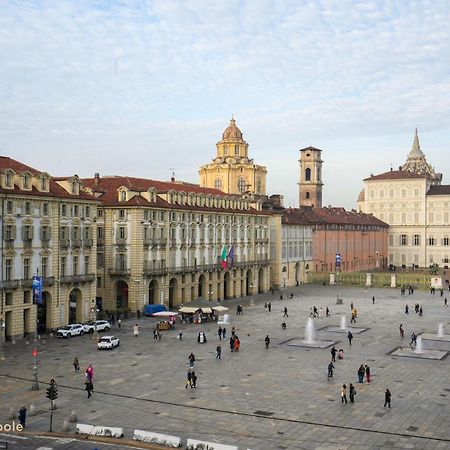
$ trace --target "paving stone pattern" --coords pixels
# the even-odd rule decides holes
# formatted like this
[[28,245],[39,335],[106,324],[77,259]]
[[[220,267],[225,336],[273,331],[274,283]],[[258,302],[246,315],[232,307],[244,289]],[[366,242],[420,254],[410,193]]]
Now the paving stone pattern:
[[[39,365],[40,391],[31,391],[32,345],[6,343],[5,361],[0,362],[0,378],[0,423],[8,423],[9,409],[34,404],[39,413],[28,417],[27,431],[48,430],[48,403],[43,382],[55,378],[59,385],[59,396],[54,417],[54,430],[62,431],[63,421],[74,409],[81,423],[124,427],[127,437],[131,437],[134,428],[181,436],[184,440],[188,437],[239,446],[239,449],[363,449],[396,448],[441,449],[450,448],[449,357],[439,361],[392,356],[388,354],[397,347],[408,346],[411,333],[437,333],[438,322],[444,323],[444,332],[450,333],[449,312],[440,296],[417,291],[412,295],[401,296],[399,290],[304,286],[292,289],[295,299],[279,300],[279,294],[254,296],[254,307],[249,307],[250,299],[230,300],[222,303],[230,308],[231,323],[227,327],[227,340],[222,341],[222,361],[215,358],[218,341],[216,324],[208,323],[200,325],[182,324],[175,330],[164,332],[161,342],[154,341],[152,332],[157,320],[145,317],[138,321],[142,330],[138,338],[133,337],[134,320],[124,320],[120,331],[115,327],[114,332],[121,340],[120,347],[112,351],[98,351],[90,335],[66,340],[51,338],[39,349]],[[331,358],[329,349],[299,347],[281,344],[291,339],[302,339],[312,305],[330,308],[331,318],[314,318],[317,339],[337,340],[336,348],[344,348],[344,359],[336,361],[333,381],[327,381],[327,366]],[[341,313],[345,314],[349,325],[351,300],[358,310],[357,327],[368,328],[365,332],[355,336],[350,348],[345,334],[319,330],[328,326],[339,327]],[[195,370],[198,377],[197,389],[185,388],[188,355],[192,350],[196,356]],[[357,392],[355,404],[341,404],[340,387],[351,382],[355,385]],[[88,400],[84,387],[84,370],[90,362],[94,367],[94,395]],[[357,383],[357,369],[362,364],[369,364],[373,379],[370,385]],[[241,341],[240,353],[230,353],[228,339],[233,325]],[[392,391],[392,409],[383,408],[385,388]],[[80,359],[82,372],[75,374],[71,365],[75,355]],[[422,303],[424,310],[423,318],[414,313],[414,302]],[[204,331],[208,339],[206,344],[197,344],[197,332]],[[270,350],[265,350],[264,339],[267,333],[271,338]],[[234,313],[238,301],[244,308],[242,316]],[[269,300],[273,302],[270,314],[262,305]],[[406,338],[400,339],[398,328],[402,322]],[[180,327],[183,331],[183,342],[176,339]],[[410,316],[404,314],[405,303],[410,305]],[[336,305],[336,296],[343,297],[343,305]],[[282,318],[285,305],[290,313],[288,318]],[[288,324],[284,332],[281,327],[283,320]],[[377,302],[371,305],[374,294]]]

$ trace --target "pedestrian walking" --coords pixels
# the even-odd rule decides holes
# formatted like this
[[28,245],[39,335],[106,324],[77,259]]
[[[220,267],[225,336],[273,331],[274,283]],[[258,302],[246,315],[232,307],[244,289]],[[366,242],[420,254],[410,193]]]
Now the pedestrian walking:
[[370,367],[367,365],[365,365],[365,371],[367,383],[370,384]]
[[22,406],[19,411],[19,415],[18,416],[20,425],[24,428],[25,428],[26,418],[27,410],[24,404]]
[[354,398],[356,394],[356,390],[351,382],[349,385],[349,399],[350,403],[354,403]]
[[328,377],[327,375],[328,380],[329,380],[333,378],[333,372],[334,366],[331,361],[328,365]]
[[408,315],[409,315],[409,307],[407,304],[405,307],[405,314]]
[[347,388],[345,384],[344,383],[341,389],[341,400],[343,404],[345,400],[345,404],[347,404]]
[[353,340],[353,336],[351,332],[352,331],[348,331],[347,337],[349,342],[350,347],[351,346],[352,338]]
[[235,328],[233,325],[231,332],[232,336],[236,335],[235,334]]
[[375,304],[375,296],[373,296],[372,299],[372,303]]
[[153,336],[154,340],[158,340],[158,332],[156,328],[153,330]]
[[159,341],[162,339],[162,332],[159,328],[157,331],[157,337]]
[[387,404],[390,409],[391,407],[391,393],[389,389],[386,389],[385,394],[385,401],[384,406],[385,408]]
[[335,362],[336,360],[336,356],[337,350],[334,346],[334,344],[330,351],[332,359],[332,362]]
[[135,324],[133,328],[133,332],[135,337],[138,337],[139,333],[139,328],[138,324]]
[[189,365],[190,368],[193,368],[195,363],[195,356],[192,351],[188,357]]
[[80,370],[80,366],[79,361],[77,357],[75,357],[73,363],[74,371],[77,372]]
[[229,340],[230,350],[232,353],[234,350],[234,343],[235,337],[236,336],[232,335]]
[[178,334],[178,338],[181,342],[182,340],[182,338],[183,332],[180,330]]
[[137,315],[138,321],[141,317],[141,312],[138,308],[137,310]]
[[187,390],[188,386],[192,387],[192,375],[191,370],[190,368],[187,372],[187,378],[185,387]]
[[444,306],[448,307],[448,305],[447,298],[444,298]]
[[287,326],[285,322],[282,322],[281,326],[283,330],[287,330],[286,329]]
[[351,323],[356,323],[356,317],[354,313],[355,312],[352,312],[351,317]]
[[284,307],[284,312],[283,317],[288,317],[288,312],[287,307]]
[[90,398],[94,389],[92,381],[93,380],[87,379],[85,383],[85,390],[87,391],[88,397],[89,398]]
[[94,370],[92,364],[91,365],[90,363],[85,372],[87,380],[93,381]]
[[326,307],[326,317],[330,317],[330,314],[329,309],[330,308]]
[[222,349],[220,345],[219,344],[216,348],[216,359],[221,359],[221,353]]
[[423,308],[424,307],[420,306],[419,311],[419,316],[422,317],[423,313]]
[[265,345],[266,349],[269,349],[270,341],[270,339],[268,335],[266,335],[265,340]]
[[117,320],[117,322],[118,328],[121,329],[121,324],[122,322],[120,318]]
[[235,335],[234,338],[234,350],[235,352],[239,352],[240,346],[240,341],[237,335]]
[[219,326],[218,330],[218,334],[219,340],[222,340],[222,333],[223,331],[221,326]]
[[191,388],[196,388],[197,381],[197,377],[194,370],[193,372],[192,370],[192,383]]
[[364,382],[365,368],[363,364],[362,363],[357,372],[358,376],[358,382],[361,384],[365,383]]
[[269,302],[268,305],[268,311],[271,312],[271,302]]
[[399,327],[400,337],[403,338],[404,336],[404,330],[402,325],[401,323]]
[[222,332],[222,337],[225,341],[226,337],[226,331],[227,331],[225,327],[223,327]]
[[352,302],[351,300],[350,309],[353,310],[354,306],[353,300]]
[[264,304],[264,309],[267,310],[268,305],[266,301]]
[[411,335],[411,339],[410,346],[414,348],[415,348],[417,341],[417,337],[414,331]]

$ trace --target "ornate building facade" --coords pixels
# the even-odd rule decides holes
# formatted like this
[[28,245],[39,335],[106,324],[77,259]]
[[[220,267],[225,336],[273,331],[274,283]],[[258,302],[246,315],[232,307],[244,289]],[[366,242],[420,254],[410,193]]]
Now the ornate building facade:
[[450,265],[450,185],[441,185],[442,174],[436,173],[432,166],[428,163],[424,154],[421,149],[416,129],[411,150],[408,155],[406,162],[397,170],[393,170],[377,175],[372,175],[364,180],[364,188],[361,192],[358,199],[358,207],[360,211],[372,214],[389,224],[388,259],[389,264],[404,268],[427,267],[435,263],[447,269]]
[[[95,306],[96,230],[97,201],[83,191],[79,177],[55,178],[11,158],[0,157],[1,241],[1,300],[0,320],[6,339],[16,339],[35,332],[37,327],[40,332],[73,322],[85,321],[92,317]],[[31,284],[33,275],[43,276],[42,304],[33,304]]]
[[229,125],[223,133],[222,138],[216,145],[216,156],[211,163],[202,166],[199,171],[200,179],[200,186],[220,190],[228,194],[253,194],[262,196],[266,194],[266,177],[267,171],[264,166],[256,165],[253,160],[248,157],[248,143],[243,139],[243,135],[241,131],[236,125],[234,118],[232,118]]
[[[142,310],[146,304],[164,304],[169,308],[175,308],[198,298],[217,300],[240,297],[268,290],[270,265],[268,223],[268,214],[250,205],[249,201],[239,196],[227,195],[216,189],[178,182],[164,182],[146,179],[125,177],[100,177],[97,173],[94,178],[83,180],[88,192],[101,201],[98,212],[97,233],[97,296],[104,309],[110,311]],[[228,267],[222,268],[221,262],[224,251]]]

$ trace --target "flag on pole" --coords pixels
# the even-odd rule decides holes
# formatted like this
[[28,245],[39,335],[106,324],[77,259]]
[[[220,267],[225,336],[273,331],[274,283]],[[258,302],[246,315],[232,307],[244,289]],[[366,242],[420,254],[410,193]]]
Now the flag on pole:
[[221,257],[221,265],[222,269],[226,269],[227,267],[227,253],[226,246],[224,245],[222,250]]
[[228,254],[229,262],[229,266],[232,267],[234,263],[234,245],[232,245],[230,249]]

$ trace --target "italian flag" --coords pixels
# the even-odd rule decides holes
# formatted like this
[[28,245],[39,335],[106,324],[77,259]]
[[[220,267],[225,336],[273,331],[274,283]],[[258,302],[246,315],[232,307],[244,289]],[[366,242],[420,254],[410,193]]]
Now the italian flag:
[[221,254],[221,265],[222,269],[226,269],[227,267],[227,250],[225,245],[224,244]]

